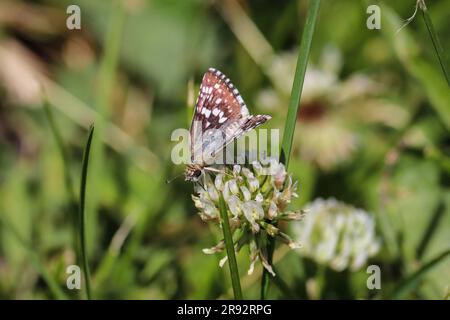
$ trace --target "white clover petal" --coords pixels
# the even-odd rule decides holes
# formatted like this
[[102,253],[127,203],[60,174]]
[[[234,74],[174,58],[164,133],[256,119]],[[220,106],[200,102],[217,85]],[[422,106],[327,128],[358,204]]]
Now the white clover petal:
[[232,214],[236,217],[240,215],[242,211],[241,207],[242,203],[236,195],[233,195],[227,200],[228,206]]
[[263,266],[272,276],[276,276],[276,274],[274,272],[272,267],[264,256],[260,255],[261,261]]
[[224,185],[223,179],[224,175],[221,173],[220,173],[216,175],[214,183],[216,189],[220,191],[223,191]]
[[255,179],[255,177],[253,173],[250,169],[243,167],[242,170],[242,174],[248,179]]
[[255,197],[255,201],[262,204],[264,200],[264,198],[262,194],[260,193],[258,193]]
[[208,188],[208,193],[211,200],[217,202],[219,201],[219,193],[218,193],[216,188],[214,186],[210,185]]
[[198,209],[202,209],[203,208],[203,204],[199,197],[193,196],[192,197],[195,207]]
[[263,175],[265,175],[265,173],[264,169],[260,163],[256,161],[255,160],[252,164],[254,170],[258,176]]
[[228,256],[226,256],[220,260],[219,263],[219,267],[222,268],[224,266],[228,259]]
[[203,253],[208,254],[215,254],[215,253],[223,251],[225,244],[224,240],[222,240],[215,246],[210,248],[206,248],[202,249]]
[[302,248],[302,245],[299,243],[292,241],[293,242],[289,242],[288,246],[292,249],[298,249]]
[[219,212],[215,205],[209,203],[205,203],[203,208],[203,212],[208,216],[212,218],[214,218],[218,217],[219,213]]
[[244,215],[248,222],[251,224],[253,232],[258,232],[260,228],[256,221],[262,219],[264,215],[264,212],[261,206],[255,201],[248,201],[244,203],[242,207]]
[[228,181],[228,185],[231,192],[236,195],[239,193],[239,188],[237,183],[235,179],[232,179]]
[[277,216],[277,212],[278,210],[277,206],[274,201],[271,201],[269,206],[268,213],[268,218],[272,220],[274,218]]
[[286,178],[287,173],[286,172],[284,165],[280,164],[279,164],[274,173],[274,183],[277,188],[280,189],[282,188]]
[[228,201],[229,197],[230,199],[231,194],[229,186],[229,181],[226,181],[224,185],[222,193],[225,201]]
[[246,186],[241,186],[240,188],[241,190],[245,201],[247,201],[251,200],[251,193]]
[[254,271],[254,266],[257,260],[256,258],[255,260],[251,261],[247,274],[250,275],[252,275]]
[[248,182],[249,188],[252,193],[257,191],[258,189],[259,191],[260,185],[258,179],[254,178],[248,178]]

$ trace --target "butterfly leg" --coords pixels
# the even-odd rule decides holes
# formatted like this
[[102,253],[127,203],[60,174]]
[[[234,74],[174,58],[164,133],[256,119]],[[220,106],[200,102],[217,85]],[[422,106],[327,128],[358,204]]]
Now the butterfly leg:
[[233,176],[229,173],[227,173],[225,169],[223,170],[217,169],[210,167],[205,167],[204,170],[206,171],[218,173],[224,174],[229,176],[231,177]]

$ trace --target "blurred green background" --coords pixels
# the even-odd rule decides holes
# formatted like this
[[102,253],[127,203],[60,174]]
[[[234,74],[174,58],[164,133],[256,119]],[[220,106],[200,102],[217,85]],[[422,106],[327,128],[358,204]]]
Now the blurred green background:
[[[167,185],[165,180],[183,171],[184,166],[174,166],[170,160],[172,130],[188,127],[201,76],[211,65],[227,74],[239,89],[252,113],[272,114],[273,118],[265,128],[283,128],[308,1],[192,0],[55,1],[0,0],[0,299],[26,299],[85,298],[84,291],[66,289],[66,266],[77,263],[74,230],[83,149],[90,123],[96,124],[87,185],[87,241],[94,299],[215,299],[232,297],[227,266],[221,270],[217,263],[223,255],[204,255],[200,249],[214,245],[221,234],[200,220],[191,200],[193,186],[179,179]],[[415,1],[339,1],[322,1],[300,108],[289,170],[300,184],[299,197],[291,207],[300,208],[317,197],[334,197],[373,214],[382,244],[380,252],[367,263],[381,266],[382,290],[368,290],[366,267],[356,272],[325,269],[324,286],[320,298],[350,299],[391,298],[408,284],[401,297],[409,299],[440,299],[449,298],[450,260],[447,255],[429,268],[422,268],[450,248],[450,92],[436,57],[428,32],[420,14],[397,35],[396,31],[414,11]],[[279,246],[274,258],[279,275],[289,287],[271,285],[269,298],[317,299],[313,289],[317,264]],[[448,53],[450,40],[450,1],[427,1],[436,31]],[[259,298],[261,268],[247,277],[248,255],[244,249],[238,256],[244,297]],[[382,30],[369,30],[366,26],[368,4],[381,5]],[[81,30],[66,29],[66,7],[76,3],[81,9]],[[63,157],[44,105],[49,109],[66,150]]]

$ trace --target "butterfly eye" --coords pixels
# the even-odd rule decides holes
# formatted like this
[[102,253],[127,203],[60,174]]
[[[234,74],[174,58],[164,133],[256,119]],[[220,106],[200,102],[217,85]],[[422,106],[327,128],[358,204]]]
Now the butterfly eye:
[[200,177],[201,173],[201,170],[197,170],[194,172],[194,176],[197,178]]

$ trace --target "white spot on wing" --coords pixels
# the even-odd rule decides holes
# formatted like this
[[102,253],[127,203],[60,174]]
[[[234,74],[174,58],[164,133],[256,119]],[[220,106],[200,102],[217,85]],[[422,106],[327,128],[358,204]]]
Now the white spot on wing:
[[209,109],[205,108],[202,110],[202,114],[203,114],[207,117],[205,118],[209,118],[209,117],[211,113],[211,111]]

